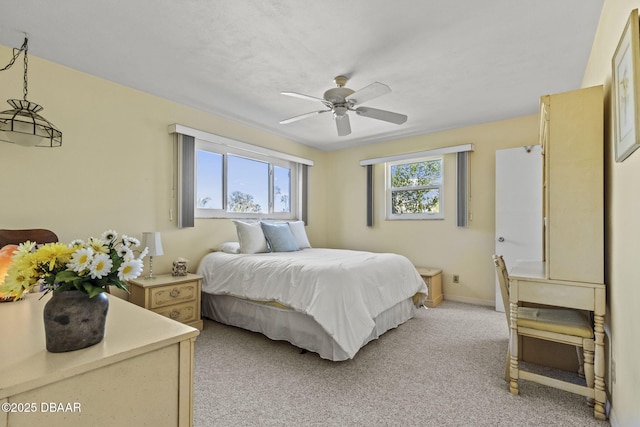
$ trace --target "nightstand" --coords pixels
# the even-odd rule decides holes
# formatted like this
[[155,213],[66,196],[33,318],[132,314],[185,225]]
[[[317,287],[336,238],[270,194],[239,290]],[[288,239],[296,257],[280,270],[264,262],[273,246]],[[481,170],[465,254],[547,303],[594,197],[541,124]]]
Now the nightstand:
[[443,300],[442,288],[441,269],[437,269],[422,267],[416,267],[416,269],[421,276],[428,289],[428,295],[425,304],[428,307],[435,307],[440,304]]
[[191,274],[184,276],[174,276],[170,274],[162,274],[151,279],[141,278],[129,281],[129,301],[137,305],[172,319],[202,330],[204,325],[201,316],[201,284],[202,276]]

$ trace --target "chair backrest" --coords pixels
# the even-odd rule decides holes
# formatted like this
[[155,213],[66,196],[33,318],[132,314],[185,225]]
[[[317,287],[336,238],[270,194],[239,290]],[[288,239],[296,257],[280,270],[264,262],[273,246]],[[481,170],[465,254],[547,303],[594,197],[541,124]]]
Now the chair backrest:
[[58,237],[54,232],[44,229],[34,229],[14,230],[2,229],[0,232],[0,248],[8,244],[19,244],[28,240],[40,244],[58,242]]
[[509,278],[507,269],[503,258],[501,255],[497,255],[493,254],[493,259],[495,266],[498,279],[500,286],[501,294],[505,311],[508,327],[510,322],[510,314],[509,291]]

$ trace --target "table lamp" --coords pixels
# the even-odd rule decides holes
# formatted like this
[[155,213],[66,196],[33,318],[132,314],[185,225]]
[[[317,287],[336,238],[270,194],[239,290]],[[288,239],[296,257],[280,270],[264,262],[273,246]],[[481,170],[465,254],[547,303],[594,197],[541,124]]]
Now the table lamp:
[[163,255],[163,250],[161,240],[161,232],[143,232],[143,248],[145,245],[148,249],[149,263],[149,270],[148,275],[144,278],[149,279],[154,279],[152,268],[153,268],[153,257]]

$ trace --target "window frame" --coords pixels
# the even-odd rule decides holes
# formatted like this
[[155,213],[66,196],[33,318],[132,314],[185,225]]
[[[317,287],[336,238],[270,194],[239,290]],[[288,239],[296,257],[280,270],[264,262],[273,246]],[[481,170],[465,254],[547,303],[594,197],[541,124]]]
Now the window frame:
[[[244,219],[265,219],[296,220],[301,217],[301,181],[302,165],[292,160],[278,158],[264,154],[252,152],[235,147],[227,146],[195,137],[195,165],[194,178],[196,189],[194,196],[194,215],[196,219],[217,218]],[[228,156],[233,156],[268,164],[268,211],[255,213],[237,212],[230,212],[226,210],[228,205]],[[206,151],[218,154],[223,156],[222,175],[222,208],[217,210],[197,207],[197,151]],[[289,212],[274,212],[274,166],[290,169]]]
[[[440,220],[445,218],[444,206],[445,176],[445,160],[443,155],[436,156],[423,156],[392,161],[385,162],[385,190],[386,198],[385,202],[386,208],[386,220]],[[440,178],[439,183],[419,186],[399,187],[392,187],[392,175],[391,170],[393,166],[426,162],[431,161],[439,161],[441,166],[440,169]],[[394,214],[392,211],[392,196],[393,192],[401,191],[424,190],[430,189],[437,189],[439,193],[438,202],[439,211],[434,213],[427,212],[419,213],[408,213]]]

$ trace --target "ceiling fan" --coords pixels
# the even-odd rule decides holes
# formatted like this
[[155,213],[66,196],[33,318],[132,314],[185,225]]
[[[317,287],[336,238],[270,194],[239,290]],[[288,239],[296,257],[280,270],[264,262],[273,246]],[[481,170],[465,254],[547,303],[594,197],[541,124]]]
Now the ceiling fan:
[[346,112],[352,111],[361,116],[367,117],[392,123],[399,124],[405,123],[407,119],[406,115],[378,109],[362,106],[360,105],[370,100],[391,92],[391,88],[383,83],[375,82],[357,91],[344,87],[349,79],[344,76],[338,76],[333,80],[338,87],[327,90],[324,94],[322,98],[286,91],[280,93],[284,95],[321,102],[327,109],[315,111],[293,117],[280,121],[280,124],[286,124],[327,112],[332,112],[339,136],[345,136],[351,134],[351,129],[349,117]]

